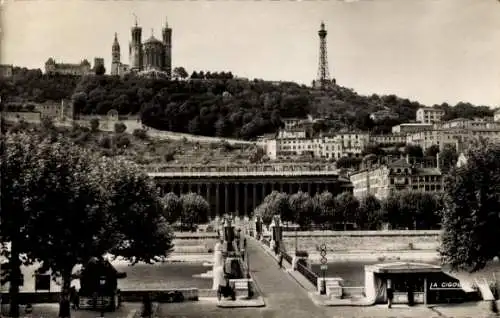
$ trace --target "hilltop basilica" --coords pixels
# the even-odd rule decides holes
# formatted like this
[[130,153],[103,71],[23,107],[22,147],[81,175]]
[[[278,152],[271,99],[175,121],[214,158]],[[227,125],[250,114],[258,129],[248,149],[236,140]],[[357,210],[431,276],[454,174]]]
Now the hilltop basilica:
[[129,45],[129,65],[121,63],[120,46],[116,32],[112,48],[112,52],[111,75],[123,75],[130,72],[148,76],[163,77],[170,79],[172,70],[172,44],[171,46],[172,30],[166,21],[162,31],[162,41],[155,38],[152,31],[151,36],[146,41],[142,42],[142,28],[139,27],[136,20],[135,25],[131,29],[131,41]]

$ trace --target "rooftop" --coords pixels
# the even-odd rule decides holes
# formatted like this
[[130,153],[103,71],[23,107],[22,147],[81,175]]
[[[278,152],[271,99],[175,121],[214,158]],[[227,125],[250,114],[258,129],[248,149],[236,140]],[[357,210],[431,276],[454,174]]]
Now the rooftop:
[[383,263],[371,265],[365,265],[365,271],[371,271],[377,273],[417,273],[442,272],[441,267],[436,265],[423,263],[396,262],[392,263]]

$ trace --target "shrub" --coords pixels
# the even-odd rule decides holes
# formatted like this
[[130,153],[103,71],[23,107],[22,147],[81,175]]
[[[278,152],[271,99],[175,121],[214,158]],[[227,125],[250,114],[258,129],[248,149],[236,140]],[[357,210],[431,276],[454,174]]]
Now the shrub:
[[87,141],[89,140],[89,132],[81,132],[81,134],[76,138],[74,142],[77,144],[82,145]]
[[135,129],[133,132],[133,136],[137,138],[142,140],[146,140],[148,136],[146,130],[142,129]]
[[175,158],[176,151],[174,150],[169,150],[164,156],[164,160],[167,162],[173,161]]
[[96,118],[92,118],[90,121],[90,128],[91,132],[97,132],[99,129],[99,120]]
[[116,133],[120,134],[125,132],[127,128],[126,125],[121,122],[119,122],[115,124],[114,129],[115,133]]
[[99,141],[99,146],[106,149],[110,149],[111,147],[111,138],[110,140],[109,136],[103,136]]
[[131,143],[129,137],[125,135],[120,135],[116,137],[116,146],[119,148],[127,148],[129,147]]

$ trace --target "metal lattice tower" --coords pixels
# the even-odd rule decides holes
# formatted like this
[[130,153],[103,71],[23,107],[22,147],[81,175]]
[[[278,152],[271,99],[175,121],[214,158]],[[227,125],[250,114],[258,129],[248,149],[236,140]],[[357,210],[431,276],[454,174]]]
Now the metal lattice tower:
[[317,76],[317,84],[324,88],[326,84],[330,83],[330,78],[328,66],[327,49],[327,44],[326,39],[327,33],[324,22],[322,22],[320,30],[318,32],[320,43],[319,60]]

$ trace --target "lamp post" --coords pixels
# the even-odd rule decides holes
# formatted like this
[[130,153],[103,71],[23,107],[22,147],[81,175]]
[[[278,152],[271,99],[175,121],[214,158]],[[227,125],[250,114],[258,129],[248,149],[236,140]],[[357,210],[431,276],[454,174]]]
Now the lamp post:
[[295,254],[297,253],[298,249],[298,226],[296,226],[295,229]]
[[101,317],[103,318],[104,316],[105,309],[104,302],[104,291],[106,282],[106,278],[105,276],[101,276],[99,280],[99,288],[101,296]]

